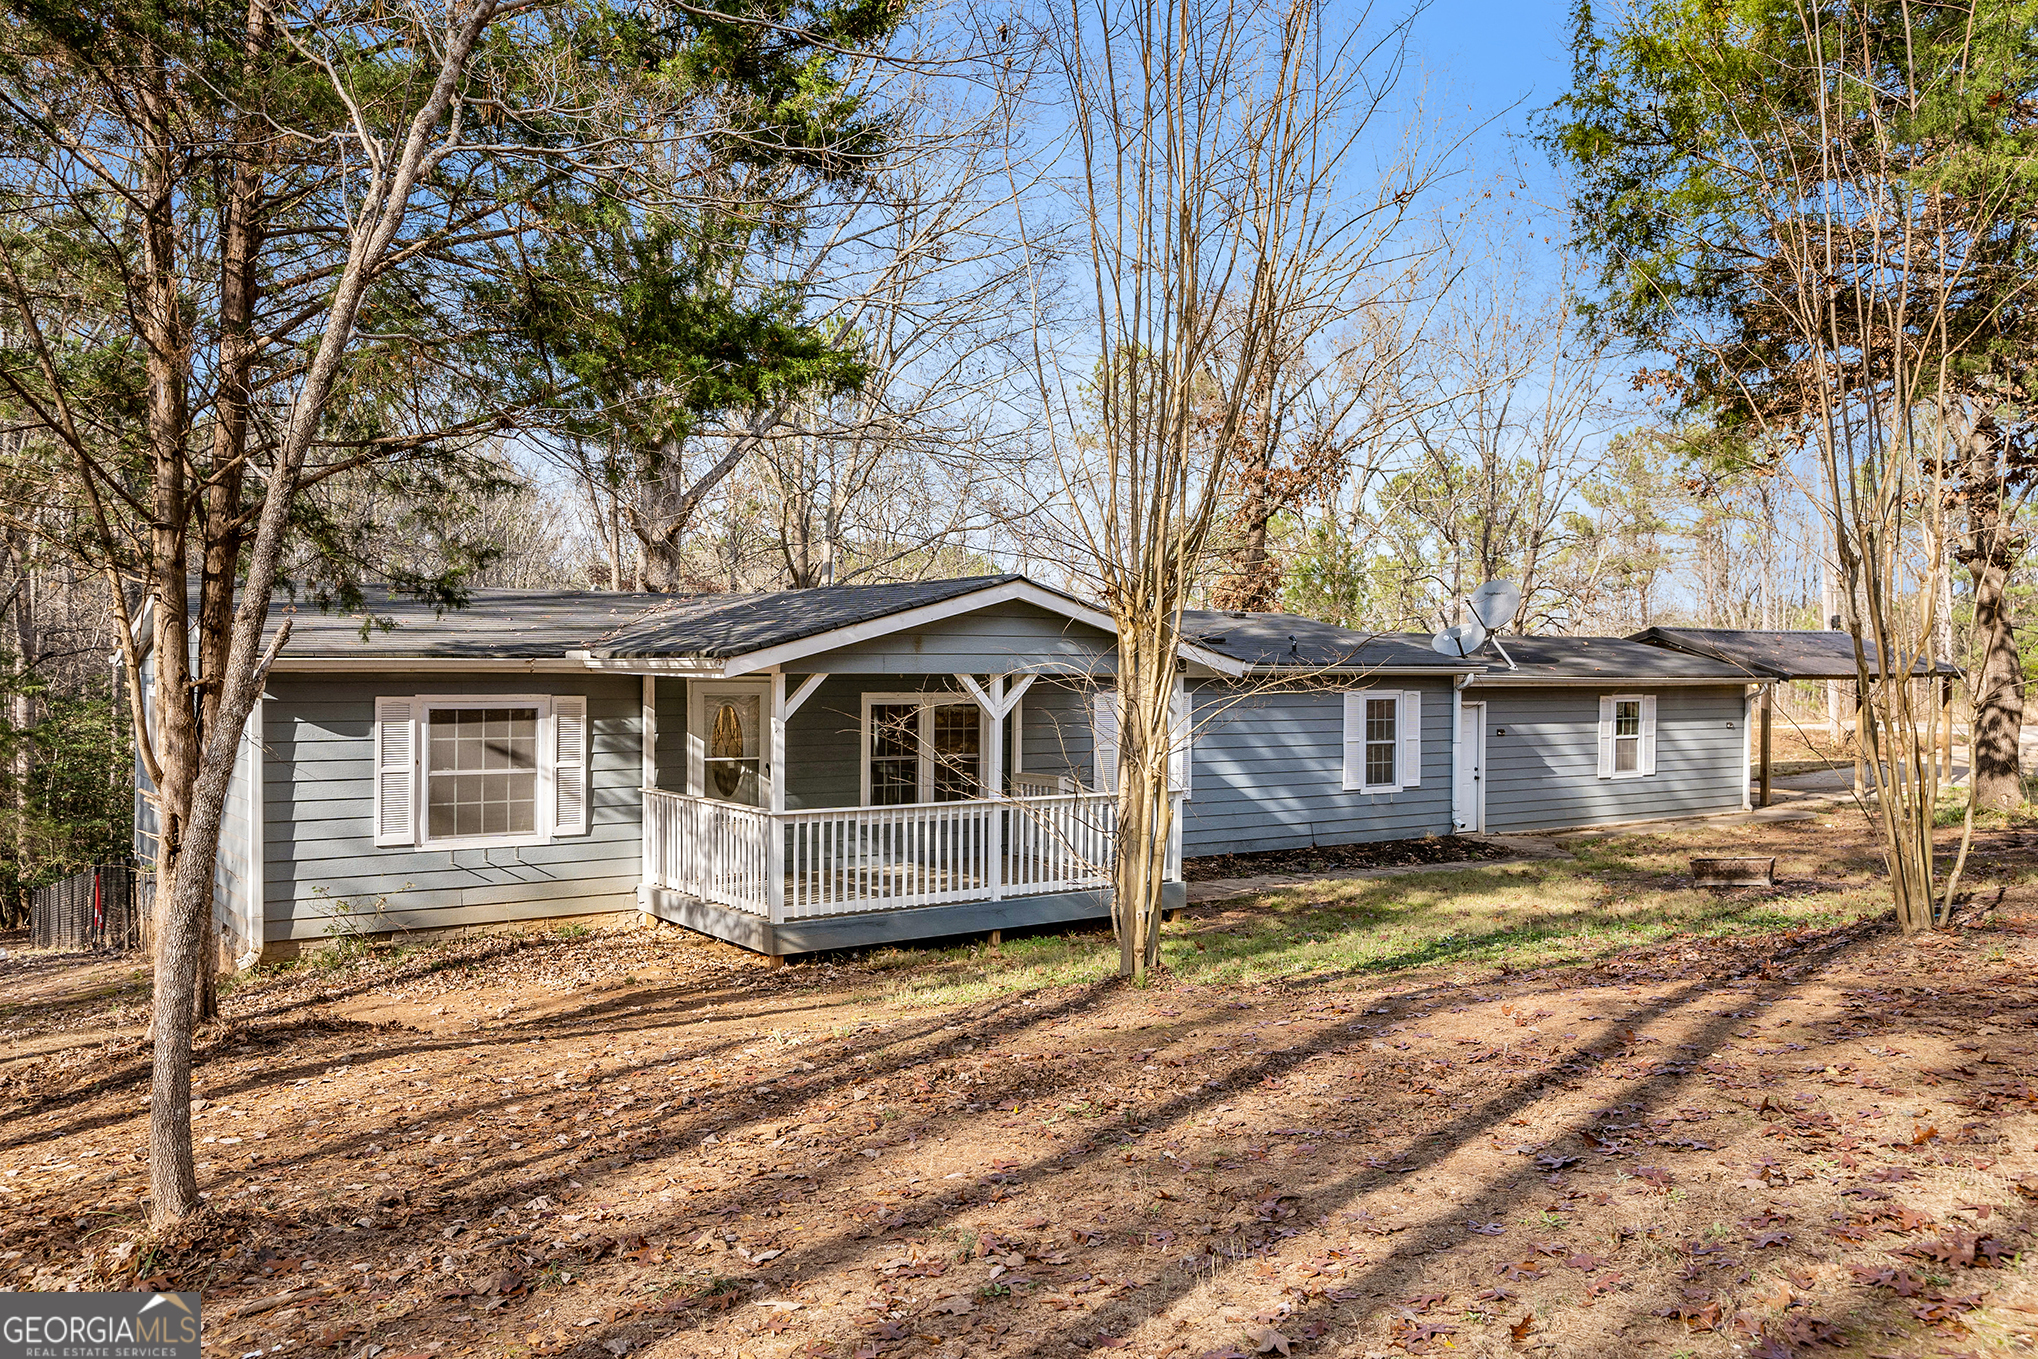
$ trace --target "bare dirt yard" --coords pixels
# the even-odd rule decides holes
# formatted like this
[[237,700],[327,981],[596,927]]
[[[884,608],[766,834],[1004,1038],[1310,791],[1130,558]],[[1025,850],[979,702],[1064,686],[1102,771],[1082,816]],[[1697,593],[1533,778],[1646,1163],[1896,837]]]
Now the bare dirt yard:
[[[145,1233],[147,1075],[137,963],[12,957],[0,969],[0,1284],[21,1288],[173,1286],[203,1291],[208,1355],[412,1356],[1171,1356],[1338,1355],[1956,1356],[2024,1353],[2038,1338],[2032,1195],[2038,1194],[2038,831],[2007,827],[1983,836],[1973,900],[1958,929],[1905,941],[1882,913],[1864,823],[1842,811],[1806,822],[1594,841],[1563,861],[1326,883],[1201,908],[1168,927],[1166,978],[1140,991],[1109,981],[1109,940],[1091,933],[817,960],[781,968],[674,930],[556,931],[336,956],[244,979],[202,1045],[194,1119],[209,1212],[167,1237]],[[1709,848],[1778,855],[1778,887],[1703,894],[1683,886],[1686,856]]]

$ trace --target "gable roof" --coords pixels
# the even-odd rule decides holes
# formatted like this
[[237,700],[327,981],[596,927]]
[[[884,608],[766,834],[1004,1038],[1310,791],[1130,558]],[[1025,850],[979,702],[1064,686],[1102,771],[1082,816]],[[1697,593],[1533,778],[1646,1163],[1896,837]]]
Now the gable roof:
[[1027,579],[1015,574],[898,584],[828,586],[772,592],[662,597],[658,603],[588,643],[586,650],[600,658],[637,658],[687,656],[720,659],[743,656],[861,624],[892,618],[899,614]]
[[[383,587],[366,592],[366,614],[329,612],[278,597],[270,612],[270,631],[290,617],[293,637],[277,661],[280,669],[316,668],[342,662],[352,668],[411,663],[537,665],[553,668],[641,669],[660,662],[702,674],[748,674],[836,647],[1011,600],[1032,604],[1087,627],[1113,631],[1109,617],[1074,597],[1014,573],[899,584],[831,586],[771,592],[681,595],[592,591],[475,589],[466,608],[439,610]],[[1227,656],[1189,642],[1182,653],[1228,674],[1242,668]],[[389,620],[387,629],[370,623],[370,617]]]
[[[658,594],[549,590],[475,589],[466,608],[439,610],[381,586],[364,591],[366,612],[329,611],[279,595],[271,604],[267,631],[271,636],[286,616],[291,622],[291,637],[280,659],[338,658],[558,660],[669,598]],[[386,629],[371,623],[371,618],[388,620],[393,626]]]
[[[1748,676],[1761,679],[1853,679],[1857,676],[1852,635],[1838,630],[1750,630],[1653,627],[1631,635],[1630,641],[1712,659],[1736,668]],[[1912,674],[1959,675],[1958,667],[1921,658],[1914,665]],[[1877,650],[1873,642],[1862,643],[1872,672],[1879,664]]]
[[1234,660],[1254,667],[1287,669],[1405,670],[1459,673],[1478,669],[1478,659],[1459,660],[1433,651],[1425,639],[1412,634],[1370,634],[1299,615],[1185,609],[1182,619],[1183,635]]

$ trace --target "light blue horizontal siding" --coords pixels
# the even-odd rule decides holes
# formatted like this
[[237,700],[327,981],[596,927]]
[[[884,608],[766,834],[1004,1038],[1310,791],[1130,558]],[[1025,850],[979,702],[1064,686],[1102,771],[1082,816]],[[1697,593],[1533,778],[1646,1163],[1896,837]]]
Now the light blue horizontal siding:
[[1035,681],[1020,701],[1020,723],[1023,769],[1028,772],[1073,776],[1086,788],[1095,787],[1094,746],[1091,725],[1091,699],[1096,687],[1083,681],[1042,680]]
[[[788,724],[788,762],[787,807],[791,810],[857,806],[862,796],[862,714],[864,695],[939,693],[975,707],[975,699],[957,689],[952,680],[940,675],[831,675],[799,709]],[[787,687],[793,690],[806,677],[792,674]]]
[[1188,856],[1343,844],[1451,833],[1452,707],[1449,683],[1382,679],[1367,687],[1419,691],[1422,695],[1422,783],[1394,794],[1370,794],[1343,790],[1343,691],[1329,688],[1287,693],[1258,693],[1220,682],[1194,689],[1196,721],[1191,795],[1184,807],[1183,853]]
[[[251,899],[255,889],[251,879],[251,787],[248,777],[249,753],[245,738],[230,778],[226,801],[223,808],[214,865],[212,915],[216,931],[223,931],[230,942],[229,952],[237,956],[256,941],[241,938],[241,922],[253,912]],[[138,856],[156,853],[160,826],[156,807],[143,796],[154,791],[137,746],[133,761],[135,782],[133,843]],[[154,678],[153,657],[144,657],[140,669],[145,692]]]
[[[332,927],[336,903],[345,903],[368,928],[420,929],[478,925],[633,908],[641,861],[641,679],[618,675],[472,676],[393,674],[274,677],[268,685],[265,854],[267,938],[274,941],[319,939]],[[582,694],[588,698],[590,726],[590,832],[544,845],[505,849],[377,848],[373,843],[372,723],[375,697],[419,693],[506,694]],[[683,708],[673,729],[683,734]]]
[[1657,700],[1656,774],[1646,777],[1616,780],[1597,777],[1599,699],[1615,689],[1573,688],[1481,690],[1475,685],[1464,697],[1486,702],[1486,827],[1495,832],[1543,830],[1736,810],[1742,803],[1744,725],[1743,692],[1739,686],[1620,689],[1621,693],[1655,692]]
[[914,674],[1040,672],[1111,673],[1115,667],[1115,636],[1030,604],[1009,602],[929,625],[833,650],[796,662],[799,669],[834,674],[910,675]]

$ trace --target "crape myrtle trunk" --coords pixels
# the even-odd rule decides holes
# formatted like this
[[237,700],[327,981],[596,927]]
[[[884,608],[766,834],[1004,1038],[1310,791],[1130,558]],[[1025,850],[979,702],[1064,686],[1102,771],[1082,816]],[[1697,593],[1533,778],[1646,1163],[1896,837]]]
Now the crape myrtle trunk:
[[1117,848],[1113,871],[1113,914],[1120,946],[1120,975],[1138,980],[1158,964],[1164,881],[1173,812],[1168,783],[1168,732],[1174,680],[1175,635],[1171,623],[1152,619],[1119,619],[1119,768]]

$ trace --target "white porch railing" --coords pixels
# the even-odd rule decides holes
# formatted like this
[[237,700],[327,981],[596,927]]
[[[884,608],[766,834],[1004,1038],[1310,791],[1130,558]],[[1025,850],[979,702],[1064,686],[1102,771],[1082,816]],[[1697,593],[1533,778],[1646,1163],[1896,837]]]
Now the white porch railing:
[[767,832],[771,814],[754,808],[647,789],[644,793],[645,870],[651,884],[758,915],[767,913],[770,869]]
[[[1114,853],[1115,797],[1086,793],[884,807],[837,808],[774,813],[648,788],[644,793],[645,869],[649,884],[778,921],[862,912],[1095,889],[1108,885]],[[1170,879],[1179,875],[1179,836],[1168,857]]]

